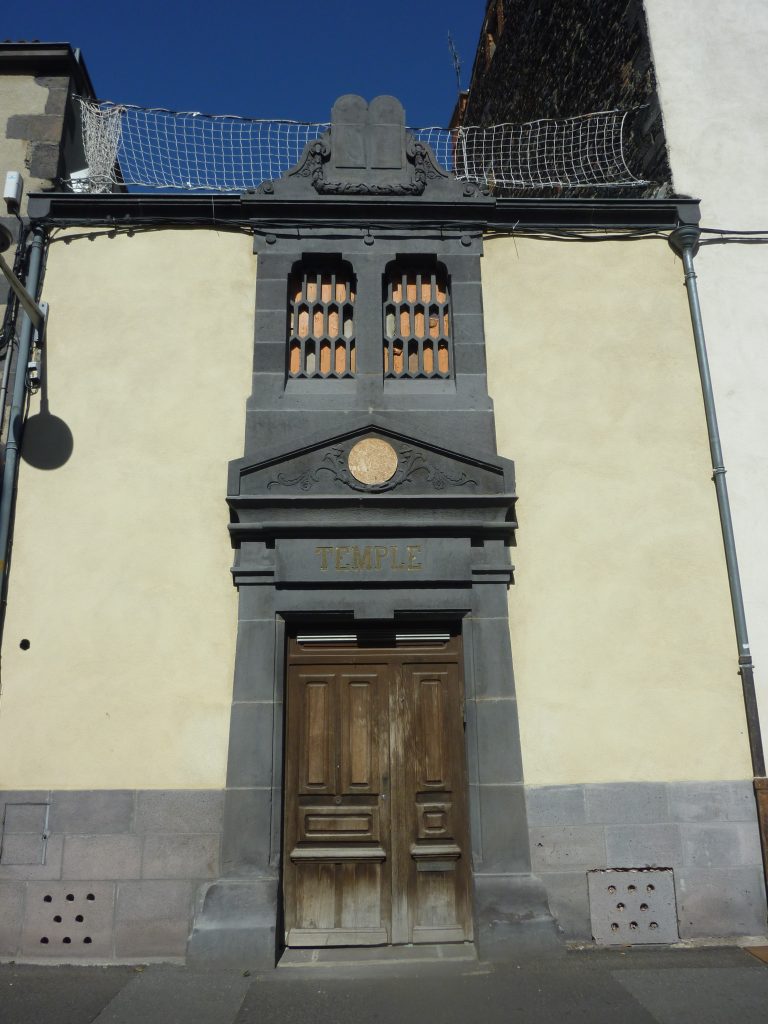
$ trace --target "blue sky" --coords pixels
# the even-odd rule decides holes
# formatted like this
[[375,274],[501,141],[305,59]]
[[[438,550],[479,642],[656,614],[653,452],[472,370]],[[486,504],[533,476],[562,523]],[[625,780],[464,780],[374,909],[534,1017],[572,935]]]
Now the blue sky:
[[446,39],[450,30],[464,63],[462,85],[467,87],[485,4],[484,0],[390,0],[357,4],[338,0],[282,0],[218,3],[135,0],[129,5],[59,0],[6,3],[0,31],[5,39],[68,42],[81,49],[99,97],[123,103],[254,117],[326,121],[336,96],[352,91],[369,98],[387,92],[402,100],[409,125],[446,125],[456,99],[456,81]]

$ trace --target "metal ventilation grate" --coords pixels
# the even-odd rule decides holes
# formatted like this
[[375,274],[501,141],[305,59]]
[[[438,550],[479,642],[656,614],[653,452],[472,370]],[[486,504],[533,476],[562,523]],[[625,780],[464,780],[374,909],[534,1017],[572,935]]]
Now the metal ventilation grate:
[[598,945],[662,944],[676,942],[679,938],[673,874],[672,869],[607,869],[587,872],[592,934]]

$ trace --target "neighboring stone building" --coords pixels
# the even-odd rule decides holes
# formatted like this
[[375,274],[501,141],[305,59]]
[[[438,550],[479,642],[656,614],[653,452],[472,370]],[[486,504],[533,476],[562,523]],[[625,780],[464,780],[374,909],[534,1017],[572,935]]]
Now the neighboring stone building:
[[[616,108],[631,111],[626,148],[627,161],[638,177],[650,180],[646,195],[664,194],[670,178],[652,54],[642,0],[553,0],[546,4],[524,0],[487,0],[480,40],[473,62],[468,95],[459,103],[463,125],[492,125],[507,122],[526,122],[546,118],[569,118],[591,112]],[[611,196],[627,194],[613,188]],[[583,189],[573,194],[588,195]]]
[[[331,128],[287,175],[243,196],[38,194],[28,208],[32,227],[47,246],[42,298],[50,304],[44,389],[31,399],[16,504],[2,653],[0,796],[5,806],[0,864],[0,955],[133,959],[178,957],[245,968],[272,964],[286,946],[474,944],[487,959],[574,939],[629,943],[765,934],[766,906],[747,726],[733,651],[733,627],[686,296],[666,235],[697,223],[697,202],[665,198],[505,199],[455,181],[406,130],[398,101],[345,96],[335,103]],[[601,244],[565,243],[563,237],[598,230]]]
[[[2,42],[0,49],[0,186],[10,170],[24,175],[25,189],[22,212],[26,209],[26,197],[29,193],[56,188],[75,171],[84,169],[85,161],[78,113],[74,99],[75,94],[90,98],[94,96],[93,87],[81,54],[67,43]],[[4,207],[0,212],[0,220],[18,238],[16,218],[7,216]],[[7,298],[7,284],[0,277],[0,315]]]

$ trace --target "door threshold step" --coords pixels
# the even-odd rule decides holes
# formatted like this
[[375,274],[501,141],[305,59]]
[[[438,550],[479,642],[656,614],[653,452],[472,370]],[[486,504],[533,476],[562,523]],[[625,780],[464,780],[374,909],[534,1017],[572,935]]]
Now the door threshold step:
[[435,944],[365,947],[290,948],[285,950],[278,964],[278,968],[314,968],[350,966],[383,966],[397,964],[426,963],[478,963],[474,943],[452,943],[448,944]]

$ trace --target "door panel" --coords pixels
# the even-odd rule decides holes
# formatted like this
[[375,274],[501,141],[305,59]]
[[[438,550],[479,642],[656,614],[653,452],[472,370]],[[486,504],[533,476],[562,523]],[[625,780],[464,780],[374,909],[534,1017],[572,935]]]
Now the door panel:
[[462,689],[456,641],[452,648],[443,655],[366,647],[316,653],[313,658],[292,641],[287,679],[286,784],[284,844],[284,895],[287,945],[308,946],[457,941],[471,940],[470,871],[466,808]]
[[335,677],[331,675],[310,675],[304,682],[304,706],[302,720],[301,750],[303,754],[299,784],[301,793],[333,793],[335,776],[332,721],[334,716],[332,705],[335,695]]
[[386,676],[379,667],[335,666],[290,666],[287,683],[285,866],[286,941],[291,945],[375,944],[389,941],[389,864],[385,852],[380,801],[387,772],[387,753],[379,738],[387,729]]
[[403,690],[406,701],[412,702],[413,744],[415,755],[406,762],[406,783],[411,823],[409,839],[409,900],[411,912],[411,942],[461,941],[471,938],[471,915],[469,901],[469,848],[466,840],[467,824],[464,772],[463,699],[457,664],[444,665],[405,664],[403,668]]

